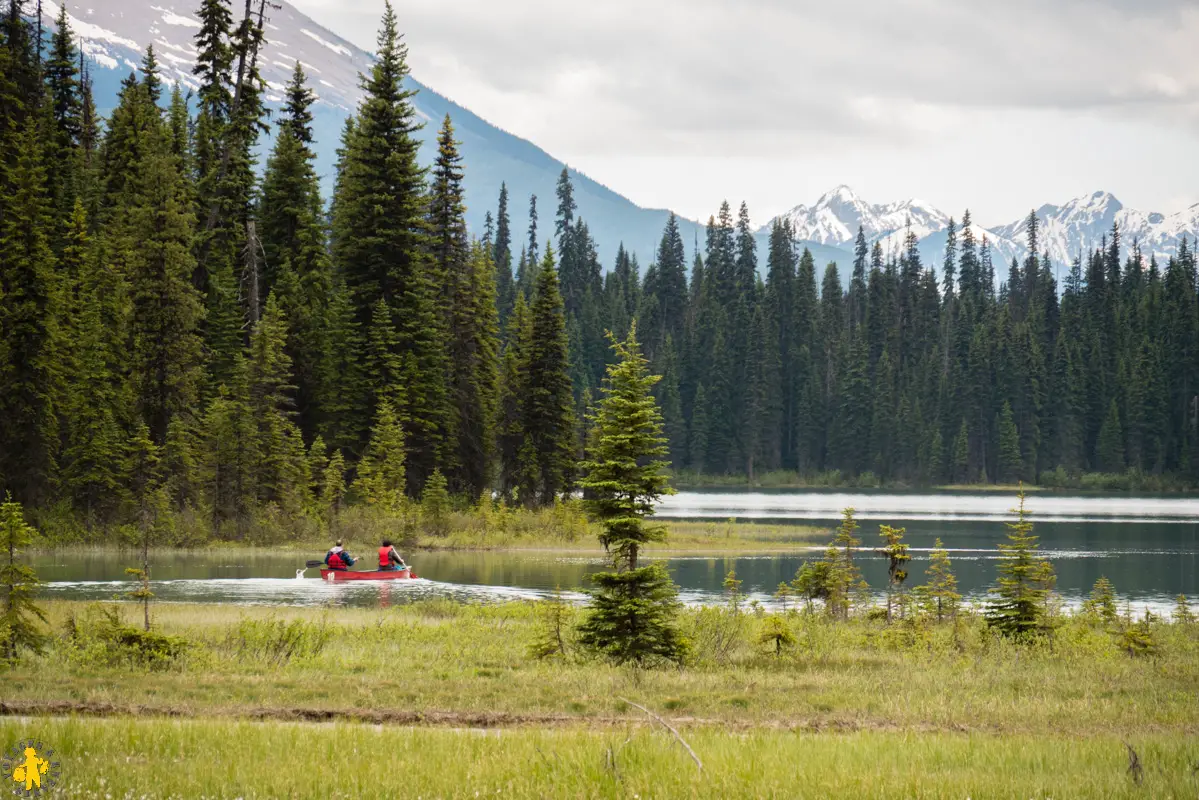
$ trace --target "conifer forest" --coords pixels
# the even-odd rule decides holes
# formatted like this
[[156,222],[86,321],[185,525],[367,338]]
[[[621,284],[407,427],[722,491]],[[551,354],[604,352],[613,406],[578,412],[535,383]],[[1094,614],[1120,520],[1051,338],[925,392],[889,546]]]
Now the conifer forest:
[[[1199,480],[1199,302],[1193,241],[1160,262],[1113,228],[1103,243],[1068,264],[1052,264],[1039,245],[1036,213],[1028,218],[1026,259],[997,264],[987,240],[975,240],[968,210],[951,229],[942,263],[923,262],[914,235],[894,254],[859,233],[852,264],[817,264],[786,223],[775,223],[761,264],[747,206],[721,205],[701,242],[684,241],[672,216],[648,265],[624,251],[601,255],[579,213],[565,169],[554,198],[497,196],[484,230],[468,230],[464,218],[463,163],[451,118],[442,121],[435,164],[418,164],[417,117],[406,89],[407,51],[390,6],[383,18],[364,99],[342,132],[332,196],[323,197],[315,163],[309,78],[297,62],[282,108],[268,110],[257,64],[266,31],[259,3],[242,16],[223,0],[200,1],[195,94],[161,80],[153,47],[123,83],[116,108],[103,120],[93,102],[88,70],[64,13],[45,31],[22,0],[8,0],[0,30],[0,486],[36,513],[96,529],[129,520],[146,507],[198,516],[229,536],[265,509],[285,516],[322,515],[344,503],[393,504],[435,485],[466,499],[495,492],[514,504],[539,507],[577,489],[578,464],[587,462],[586,428],[617,341],[634,331],[651,371],[675,475],[754,477],[780,470],[829,483],[912,485],[1067,482],[1092,472],[1193,487]],[[508,209],[528,203],[533,223],[513,231]]]

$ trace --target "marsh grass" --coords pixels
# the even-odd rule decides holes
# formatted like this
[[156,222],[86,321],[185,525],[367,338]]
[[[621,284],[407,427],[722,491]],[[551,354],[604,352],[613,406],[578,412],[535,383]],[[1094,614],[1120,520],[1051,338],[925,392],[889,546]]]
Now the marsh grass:
[[[373,709],[565,718],[607,725],[639,717],[613,699],[622,696],[686,717],[747,729],[777,726],[813,728],[978,732],[1086,737],[1199,732],[1199,625],[1152,624],[1157,654],[1134,658],[1121,649],[1117,632],[1080,618],[1063,618],[1049,639],[1018,646],[995,635],[973,614],[942,625],[855,620],[831,623],[821,615],[790,613],[782,617],[796,643],[778,653],[759,639],[769,617],[750,610],[686,609],[681,622],[695,657],[687,668],[644,672],[607,666],[570,647],[566,658],[540,661],[529,654],[543,632],[544,616],[532,602],[482,606],[441,600],[383,609],[275,609],[159,604],[155,630],[186,640],[190,645],[177,668],[161,671],[75,659],[61,634],[43,657],[30,657],[4,673],[0,699],[22,706],[52,703],[111,704],[188,715],[237,715],[253,710],[317,710],[335,717]],[[303,630],[303,657],[274,658],[271,644],[289,630]],[[57,632],[81,604],[55,601],[47,606]],[[256,630],[266,645],[237,645],[238,631]]]
[[[431,535],[418,530],[403,546],[405,550],[542,550],[587,553],[603,553],[597,539],[598,529],[567,506],[556,510],[506,512],[497,519],[473,512],[452,512],[446,535]],[[812,525],[776,525],[731,521],[661,520],[669,532],[666,542],[652,543],[646,548],[653,552],[726,553],[764,553],[813,549],[828,530]],[[277,553],[281,550],[323,555],[335,538],[342,538],[350,552],[370,555],[385,536],[401,542],[396,525],[387,519],[349,511],[333,534],[315,536],[310,533],[266,543],[252,538],[244,542],[207,540],[192,547],[171,546],[151,548],[151,556],[198,550]],[[136,550],[119,542],[71,544],[72,553],[98,553]],[[63,543],[43,538],[36,549],[51,550]]]
[[1127,773],[1127,755],[1119,738],[1107,735],[1090,738],[896,733],[890,732],[806,733],[772,730],[733,732],[684,726],[682,733],[704,763],[702,773],[668,734],[639,722],[614,730],[588,730],[578,727],[495,731],[199,720],[5,720],[0,721],[0,736],[6,742],[33,735],[53,745],[62,764],[64,796],[86,800],[105,798],[392,798],[551,797],[555,798],[676,797],[719,798],[741,797],[1102,798],[1194,796],[1197,781],[1191,770],[1199,741],[1156,733],[1131,740],[1146,768],[1141,786]]

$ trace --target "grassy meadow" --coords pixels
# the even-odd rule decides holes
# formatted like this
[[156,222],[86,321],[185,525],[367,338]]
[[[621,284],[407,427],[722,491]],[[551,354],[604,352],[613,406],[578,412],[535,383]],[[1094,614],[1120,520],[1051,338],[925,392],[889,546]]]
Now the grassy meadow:
[[[279,609],[163,604],[153,608],[156,631],[185,646],[174,656],[157,660],[101,634],[114,608],[131,625],[141,610],[127,604],[48,603],[54,637],[44,656],[29,656],[2,674],[3,741],[39,736],[61,751],[71,797],[389,797],[401,791],[422,797],[525,796],[568,797],[752,796],[991,797],[1194,797],[1199,781],[1190,769],[1199,757],[1199,625],[1152,623],[1153,655],[1132,656],[1122,647],[1119,626],[1080,617],[1063,617],[1050,640],[1021,646],[993,636],[971,612],[952,622],[829,621],[823,615],[790,611],[784,619],[796,642],[778,654],[760,638],[769,616],[746,608],[685,609],[681,623],[693,649],[688,667],[644,671],[610,666],[583,656],[570,639],[577,609],[521,602],[487,606],[431,601],[386,609]],[[675,726],[705,764],[702,774],[672,735],[630,703],[646,706]],[[556,620],[563,622],[565,654],[536,659],[530,651],[552,639]],[[1140,788],[1129,772],[1126,740],[1143,764]]]
[[[127,798],[444,798],[507,797],[586,798],[731,797],[1075,798],[1194,797],[1197,780],[1192,772],[1196,740],[1163,734],[1144,734],[1133,739],[1143,766],[1140,785],[1127,771],[1128,759],[1122,740],[1110,735],[1081,738],[866,731],[823,733],[759,730],[732,732],[713,728],[683,729],[683,735],[702,761],[702,771],[666,730],[637,722],[601,731],[577,727],[477,731],[338,723],[322,725],[214,720],[119,719],[55,719],[38,721],[37,734],[53,744],[61,760],[63,796],[84,800]],[[27,720],[0,720],[0,737],[7,741],[29,733]]]

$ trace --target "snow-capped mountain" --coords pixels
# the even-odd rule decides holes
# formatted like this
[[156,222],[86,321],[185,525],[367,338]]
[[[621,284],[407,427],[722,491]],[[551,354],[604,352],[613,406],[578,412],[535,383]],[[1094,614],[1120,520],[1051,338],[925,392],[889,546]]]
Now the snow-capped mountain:
[[[790,220],[799,240],[810,240],[851,252],[860,226],[868,242],[880,241],[886,254],[898,252],[910,229],[918,238],[922,261],[935,266],[942,262],[947,237],[946,232],[950,215],[918,199],[881,204],[872,204],[864,200],[849,187],[841,185],[825,193],[811,206],[799,205],[777,218]],[[997,261],[1008,261],[1014,256],[1022,256],[1023,246],[1007,237],[973,223],[971,228],[976,240],[987,237]],[[774,219],[761,230],[768,231]]]
[[[1047,204],[1037,209],[1037,217],[1041,220],[1040,249],[1049,252],[1051,260],[1064,265],[1072,262],[1075,258],[1100,245],[1104,236],[1110,236],[1114,224],[1118,225],[1123,246],[1127,251],[1136,241],[1147,258],[1152,253],[1163,259],[1175,254],[1183,236],[1193,241],[1199,233],[1199,204],[1169,215],[1156,212],[1148,213],[1126,207],[1109,192],[1098,191],[1093,194],[1075,199],[1061,206]],[[993,229],[999,234],[1021,242],[1027,239],[1027,218]]]
[[[1080,254],[1099,245],[1104,235],[1110,235],[1114,223],[1118,224],[1126,252],[1137,241],[1146,257],[1154,253],[1161,259],[1174,255],[1183,236],[1194,240],[1199,234],[1199,204],[1173,214],[1147,213],[1125,207],[1108,192],[1096,192],[1061,205],[1045,204],[1035,211],[1041,222],[1038,250],[1048,251],[1052,262],[1063,267]],[[949,214],[916,199],[885,204],[870,204],[844,184],[822,195],[813,206],[799,205],[777,219],[789,218],[799,239],[809,239],[851,252],[860,225],[869,242],[882,241],[885,252],[892,253],[901,248],[909,226],[918,238],[922,261],[935,267],[943,262]],[[1027,217],[989,229],[974,223],[970,226],[977,242],[985,236],[990,244],[999,275],[1007,273],[1002,266],[1027,255]]]

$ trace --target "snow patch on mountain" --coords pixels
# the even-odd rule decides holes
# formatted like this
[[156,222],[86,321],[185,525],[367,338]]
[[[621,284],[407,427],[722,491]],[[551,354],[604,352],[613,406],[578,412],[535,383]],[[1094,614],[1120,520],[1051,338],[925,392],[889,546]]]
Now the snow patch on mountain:
[[317,34],[307,29],[302,28],[301,32],[317,42],[335,52],[348,57],[352,54],[349,49],[343,46],[328,41],[324,39]]
[[175,25],[194,28],[198,29],[202,27],[200,22],[190,17],[184,16],[177,14],[172,10],[156,6],[151,6],[152,9],[162,12],[161,22],[170,25]]

